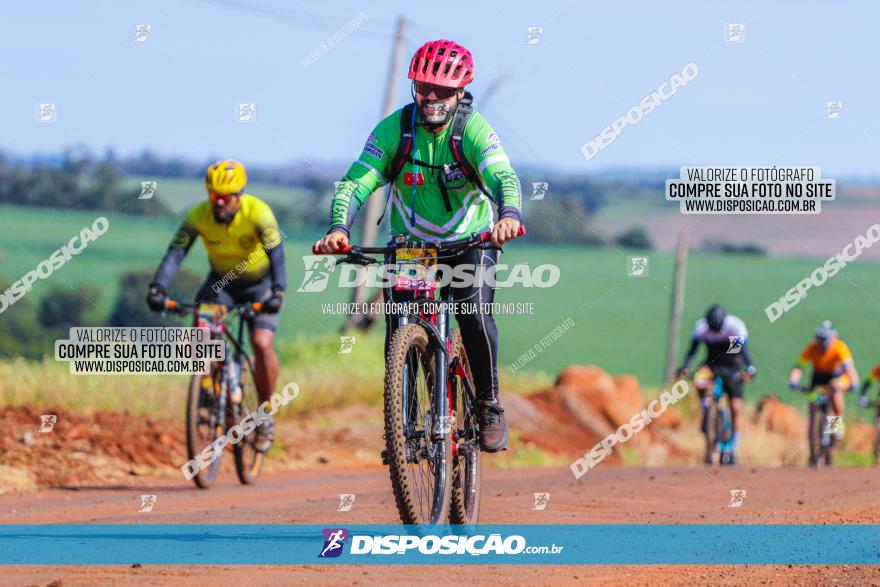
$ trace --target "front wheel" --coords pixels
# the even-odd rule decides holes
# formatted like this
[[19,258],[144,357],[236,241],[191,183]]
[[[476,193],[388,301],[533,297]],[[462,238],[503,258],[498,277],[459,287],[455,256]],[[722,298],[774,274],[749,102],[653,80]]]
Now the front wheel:
[[[257,431],[252,431],[237,442],[234,446],[234,452],[236,472],[240,482],[245,485],[250,485],[255,483],[260,473],[264,460],[265,455],[255,449]],[[230,425],[240,424],[244,418],[253,413],[260,405],[254,386],[248,383],[248,371],[247,361],[242,366],[240,373],[240,385],[242,389],[240,402],[231,404],[232,421]]]
[[[826,410],[822,409],[819,405],[814,405],[811,410],[809,437],[810,456],[809,465],[816,467],[825,467],[831,465],[831,448],[833,440],[833,435],[826,435],[825,430],[826,424]],[[825,436],[830,436],[826,441]]]
[[479,429],[476,416],[476,404],[475,391],[471,369],[461,338],[460,329],[455,329],[450,333],[451,345],[451,363],[457,356],[464,378],[458,373],[450,373],[449,382],[452,395],[452,406],[454,421],[453,437],[455,458],[452,481],[449,520],[451,524],[476,524],[479,518],[480,506],[481,456],[479,445]]
[[452,468],[452,446],[450,432],[438,434],[435,430],[437,419],[434,413],[434,352],[425,330],[417,324],[407,324],[399,327],[390,341],[386,364],[384,395],[385,436],[391,482],[401,520],[405,524],[444,524],[448,515],[449,493]]
[[[214,368],[210,374],[194,375],[191,380],[189,388],[186,417],[186,430],[188,459],[192,461],[225,432],[225,416],[222,412],[222,371]],[[192,481],[201,489],[208,489],[213,485],[220,467],[222,448],[220,454],[212,455],[213,461],[202,466],[202,462],[196,460],[196,471]]]
[[734,464],[734,456],[732,443],[733,433],[733,425],[729,402],[722,399],[723,404],[719,407],[718,430],[717,436],[719,447],[720,465],[730,465]]
[[705,463],[710,465],[714,463],[718,454],[720,420],[719,407],[716,401],[712,398],[705,416],[704,425],[704,431],[706,439]]

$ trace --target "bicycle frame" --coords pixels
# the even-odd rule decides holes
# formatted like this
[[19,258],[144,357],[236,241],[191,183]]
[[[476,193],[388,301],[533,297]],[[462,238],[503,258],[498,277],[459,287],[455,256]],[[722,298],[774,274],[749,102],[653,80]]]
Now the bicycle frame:
[[[244,348],[243,336],[245,321],[242,311],[238,316],[238,323],[237,334],[234,338],[229,334],[228,330],[224,328],[225,339],[228,345],[231,342],[235,352],[233,356],[233,360],[238,366],[242,364],[243,357],[250,372],[254,373],[254,366],[250,356]],[[225,362],[229,364],[229,347],[227,346],[225,357]],[[240,370],[239,375],[240,378]]]
[[[260,305],[256,303],[245,303],[226,308],[226,312],[217,323],[212,317],[204,316],[200,313],[200,309],[203,304],[178,304],[174,301],[168,308],[182,315],[192,311],[196,312],[196,326],[210,329],[212,338],[222,338],[226,346],[222,363],[224,369],[228,369],[233,363],[241,365],[243,357],[252,374],[254,371],[254,366],[250,356],[244,348],[244,334],[245,318],[250,314],[259,310]],[[227,323],[228,316],[233,313],[238,316],[237,333],[234,338],[230,332]],[[230,342],[235,353],[230,353]],[[207,302],[205,305],[214,305]]]
[[720,376],[716,376],[714,380],[713,391],[713,399],[717,404],[723,396],[723,381]]
[[[225,387],[225,393],[215,393],[220,403],[218,413],[225,415],[228,401],[232,399],[230,395],[233,391],[234,384],[240,383],[241,368],[234,368],[242,365],[244,359],[250,372],[254,374],[254,366],[250,356],[244,347],[244,332],[245,318],[253,315],[260,310],[261,306],[260,302],[239,304],[231,307],[206,302],[191,304],[181,304],[173,300],[168,300],[166,309],[183,316],[190,312],[194,312],[196,326],[208,328],[212,339],[220,338],[224,341],[225,349],[223,360],[212,363],[212,370],[216,363],[220,363],[219,368],[227,385],[220,387]],[[213,305],[225,307],[225,312],[219,320],[213,315],[201,312],[202,305]],[[237,334],[233,337],[229,330],[227,322],[228,318],[231,314],[236,314],[238,319]],[[230,353],[230,343],[234,352]],[[212,421],[213,427],[218,424]]]

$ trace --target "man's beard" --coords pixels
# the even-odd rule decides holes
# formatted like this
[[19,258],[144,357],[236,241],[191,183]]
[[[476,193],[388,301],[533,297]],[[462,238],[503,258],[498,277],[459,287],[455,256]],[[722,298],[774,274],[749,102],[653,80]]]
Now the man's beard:
[[427,125],[434,126],[438,126],[447,123],[451,118],[454,108],[443,102],[431,101],[433,102],[424,102],[421,107],[421,112]]
[[223,211],[219,211],[214,208],[213,213],[216,222],[220,224],[228,224],[234,216],[235,212]]

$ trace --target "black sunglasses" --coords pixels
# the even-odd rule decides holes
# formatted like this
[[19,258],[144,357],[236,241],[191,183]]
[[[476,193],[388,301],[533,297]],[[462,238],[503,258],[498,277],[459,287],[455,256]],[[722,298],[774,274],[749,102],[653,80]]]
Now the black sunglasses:
[[442,100],[447,99],[457,94],[458,88],[434,85],[424,82],[414,82],[414,88],[416,93],[423,96],[428,96],[432,91],[438,99]]

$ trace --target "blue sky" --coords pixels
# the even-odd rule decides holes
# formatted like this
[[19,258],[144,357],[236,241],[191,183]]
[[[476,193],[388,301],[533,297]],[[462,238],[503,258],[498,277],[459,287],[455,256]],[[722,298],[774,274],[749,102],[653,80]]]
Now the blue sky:
[[[514,162],[553,166],[576,172],[593,172],[609,168],[710,164],[822,166],[826,176],[877,173],[880,151],[880,118],[876,114],[880,50],[876,28],[880,10],[875,3],[785,2],[569,3],[409,3],[380,1],[284,3],[277,0],[159,0],[148,2],[65,2],[17,3],[7,6],[0,30],[5,57],[0,110],[0,149],[17,153],[50,152],[80,142],[100,151],[109,146],[126,155],[148,146],[162,154],[192,157],[233,156],[247,163],[276,163],[298,159],[347,160],[355,157],[380,114],[394,22],[401,13],[410,20],[403,60],[398,75],[397,105],[410,100],[405,68],[414,49],[425,40],[447,36],[465,45],[475,54],[477,77],[471,87],[479,108],[496,128]],[[578,148],[689,62],[698,63],[701,75],[588,162]],[[363,12],[367,19],[350,35],[306,68],[302,60],[338,29]],[[237,101],[257,104],[256,123],[243,125],[232,120]],[[36,102],[56,102],[58,118],[54,124],[35,123]],[[745,23],[744,42],[727,44],[723,37],[725,23]],[[841,100],[843,107],[837,120],[824,119],[827,100]],[[525,45],[528,26],[543,26],[544,34],[538,45]],[[145,43],[133,42],[136,23],[153,27]],[[493,82],[498,88],[487,102],[482,99]]]

